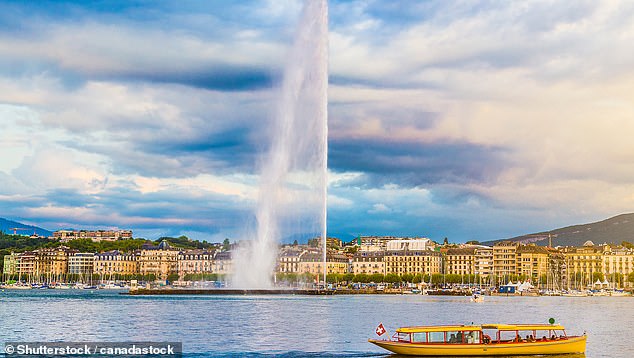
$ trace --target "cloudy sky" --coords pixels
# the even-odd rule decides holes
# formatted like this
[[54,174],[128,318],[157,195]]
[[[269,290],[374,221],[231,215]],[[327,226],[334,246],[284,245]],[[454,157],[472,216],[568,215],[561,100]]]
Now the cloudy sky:
[[[598,220],[634,210],[634,2],[626,1],[334,1],[330,1],[329,170],[329,231],[346,239],[359,234],[421,236],[458,242],[495,239]],[[238,235],[252,220],[258,185],[256,159],[269,142],[264,134],[275,102],[275,87],[279,82],[302,5],[301,1],[125,1],[100,1],[88,6],[81,1],[1,1],[0,9],[0,216],[50,229],[129,228],[138,236],[184,235],[213,242]]]

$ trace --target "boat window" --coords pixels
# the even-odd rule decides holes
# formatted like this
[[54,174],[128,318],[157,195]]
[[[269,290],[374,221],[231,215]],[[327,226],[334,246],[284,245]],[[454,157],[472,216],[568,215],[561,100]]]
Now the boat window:
[[532,342],[536,340],[533,334],[533,331],[531,330],[525,330],[523,331],[519,331],[518,334],[522,341],[527,342]]
[[421,332],[417,333],[413,333],[412,336],[412,342],[423,343],[427,342],[427,333],[425,332]]
[[465,343],[471,344],[475,344],[480,343],[480,331],[469,331],[464,333],[464,339]]
[[399,333],[398,335],[398,339],[399,341],[410,342],[410,334],[408,333]]
[[445,341],[445,336],[444,332],[429,332],[428,342],[433,343],[444,343]]
[[535,334],[535,339],[537,340],[544,341],[549,339],[550,337],[550,332],[547,330],[537,330]]
[[458,331],[448,331],[446,336],[447,338],[447,343],[457,344],[462,343],[462,332]]
[[515,331],[500,331],[500,342],[511,342],[515,340],[516,340],[517,334],[517,332]]

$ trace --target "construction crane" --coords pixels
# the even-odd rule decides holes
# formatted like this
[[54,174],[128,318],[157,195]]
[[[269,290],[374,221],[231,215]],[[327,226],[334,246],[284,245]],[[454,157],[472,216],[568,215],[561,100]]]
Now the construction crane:
[[27,228],[10,228],[10,230],[13,230],[13,235],[17,235],[17,231],[20,230],[31,230]]

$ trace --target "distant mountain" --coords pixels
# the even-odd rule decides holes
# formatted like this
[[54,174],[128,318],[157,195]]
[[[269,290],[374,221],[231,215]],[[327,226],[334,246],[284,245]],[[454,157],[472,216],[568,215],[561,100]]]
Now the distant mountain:
[[13,234],[14,232],[13,228],[21,229],[15,231],[16,234],[27,235],[31,235],[35,233],[40,236],[46,236],[44,237],[52,236],[53,233],[50,231],[36,226],[28,225],[14,221],[8,220],[0,217],[0,230],[7,234]]
[[482,244],[489,245],[502,241],[512,241],[524,243],[534,243],[540,246],[547,246],[549,242],[549,234],[552,241],[552,246],[582,246],[587,240],[591,241],[595,244],[610,243],[619,244],[624,241],[628,241],[634,244],[634,213],[628,213],[619,215],[605,220],[593,223],[576,225],[548,231],[520,236],[508,239],[489,241]]

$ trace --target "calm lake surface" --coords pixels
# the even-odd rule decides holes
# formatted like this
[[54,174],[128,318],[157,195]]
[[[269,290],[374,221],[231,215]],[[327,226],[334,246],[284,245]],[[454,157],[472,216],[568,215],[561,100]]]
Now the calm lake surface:
[[381,321],[392,335],[396,327],[410,325],[489,323],[546,323],[551,316],[565,326],[568,334],[588,333],[588,343],[585,357],[634,357],[634,297],[485,297],[484,303],[470,303],[468,297],[451,297],[408,295],[348,295],[324,297],[302,296],[121,296],[118,292],[78,290],[31,290],[17,291],[3,290],[0,296],[0,352],[7,341],[91,341],[96,342],[119,341],[182,341],[186,357],[274,356],[291,357],[390,357],[386,352],[366,341],[375,336],[374,329]]

